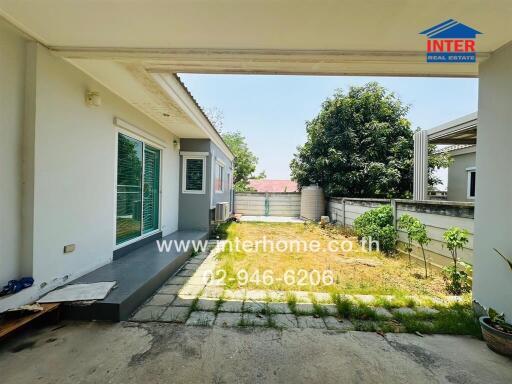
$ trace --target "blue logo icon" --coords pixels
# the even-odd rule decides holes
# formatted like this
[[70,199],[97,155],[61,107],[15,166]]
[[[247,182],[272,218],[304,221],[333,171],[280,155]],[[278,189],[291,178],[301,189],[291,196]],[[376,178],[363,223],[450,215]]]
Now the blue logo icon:
[[427,52],[426,54],[427,62],[460,63],[471,63],[476,62],[476,36],[482,33],[472,28],[453,19],[450,19],[446,21],[419,33],[427,37]]

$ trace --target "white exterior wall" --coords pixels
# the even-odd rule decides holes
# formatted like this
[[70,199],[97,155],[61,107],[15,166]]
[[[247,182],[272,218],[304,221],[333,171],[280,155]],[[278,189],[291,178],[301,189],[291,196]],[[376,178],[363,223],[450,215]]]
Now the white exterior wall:
[[[24,146],[22,155],[15,144],[19,140],[18,103],[2,104],[2,117],[6,109],[12,122],[5,133],[2,123],[2,157],[2,173],[7,172],[12,185],[6,194],[2,193],[0,200],[2,211],[2,246],[0,283],[21,277],[23,265],[27,265],[22,274],[34,276],[35,282],[33,287],[0,301],[0,311],[36,299],[40,294],[97,268],[111,261],[115,243],[116,159],[117,128],[114,124],[114,117],[120,118],[163,142],[161,176],[161,228],[164,236],[178,229],[179,151],[172,146],[175,136],[82,72],[36,43],[28,43],[23,49],[27,51],[26,89],[24,102],[25,108]],[[11,77],[12,90],[5,90],[11,98],[18,96],[23,87],[15,71],[5,74],[3,64],[0,72]],[[103,104],[98,107],[88,107],[85,102],[86,90],[99,91]],[[24,68],[23,55],[15,49],[10,59],[18,58],[9,68]],[[65,244],[77,244],[73,253],[63,254]],[[23,202],[18,201],[21,194],[20,176],[23,175]],[[21,155],[24,165],[21,173]],[[22,233],[21,244],[18,239]],[[4,86],[1,90],[3,99]]]
[[[469,153],[465,153],[453,155],[453,161],[448,170],[448,176],[447,199],[449,201],[467,201],[471,202],[475,201],[475,198],[468,198],[468,168],[474,168],[476,164],[476,152],[471,152]],[[476,177],[478,178],[478,173]]]
[[512,322],[512,272],[505,262],[494,253],[494,247],[512,259],[512,179],[511,175],[512,151],[512,46],[511,43],[492,54],[490,58],[480,64],[478,135],[478,146],[476,164],[478,174],[476,190],[477,201],[475,216],[475,243],[474,298],[486,307],[490,306],[499,311],[504,311],[509,322]]
[[[162,202],[162,230],[167,234],[177,229],[178,197],[178,153],[173,147],[172,142],[174,138],[171,133],[165,130],[75,68],[61,59],[54,56],[43,47],[38,46],[37,63],[34,192],[34,277],[39,281],[47,281],[71,274],[78,276],[111,261],[115,234],[115,170],[117,165],[116,150],[117,130],[113,123],[114,117],[119,117],[163,140],[167,146],[163,153]],[[102,103],[101,107],[88,107],[83,100],[87,89],[101,92]],[[63,245],[76,243],[76,252],[63,254]]]
[[4,285],[7,281],[13,278],[18,278],[21,273],[21,263],[19,259],[21,244],[21,190],[22,186],[21,169],[24,104],[25,70],[25,40],[12,29],[0,22],[0,120],[0,229],[0,286]]

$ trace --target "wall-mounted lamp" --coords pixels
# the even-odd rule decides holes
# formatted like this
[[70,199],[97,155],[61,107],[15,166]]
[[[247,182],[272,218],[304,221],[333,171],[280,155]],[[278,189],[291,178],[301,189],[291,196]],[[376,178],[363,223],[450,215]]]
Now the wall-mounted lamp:
[[87,105],[89,106],[93,106],[97,107],[101,105],[101,97],[99,93],[100,92],[92,91],[87,91],[85,99]]
[[178,152],[180,149],[180,143],[179,139],[174,139],[173,142],[174,147]]

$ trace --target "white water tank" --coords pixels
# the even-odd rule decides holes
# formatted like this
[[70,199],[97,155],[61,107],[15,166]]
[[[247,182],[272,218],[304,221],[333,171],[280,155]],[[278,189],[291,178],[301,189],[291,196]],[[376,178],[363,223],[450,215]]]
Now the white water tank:
[[301,217],[309,220],[318,221],[325,213],[325,202],[324,198],[323,189],[316,185],[310,185],[302,188],[301,193],[301,204],[300,215]]

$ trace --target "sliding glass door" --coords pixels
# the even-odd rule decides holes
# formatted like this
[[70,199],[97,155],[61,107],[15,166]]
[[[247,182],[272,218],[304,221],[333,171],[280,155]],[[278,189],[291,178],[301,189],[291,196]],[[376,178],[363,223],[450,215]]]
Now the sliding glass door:
[[144,176],[143,199],[143,233],[151,232],[158,229],[159,209],[159,184],[160,162],[160,151],[149,146],[145,146],[144,153]]
[[117,182],[116,236],[116,244],[121,244],[159,229],[159,204],[160,151],[148,145],[141,141],[119,132],[118,137]]

